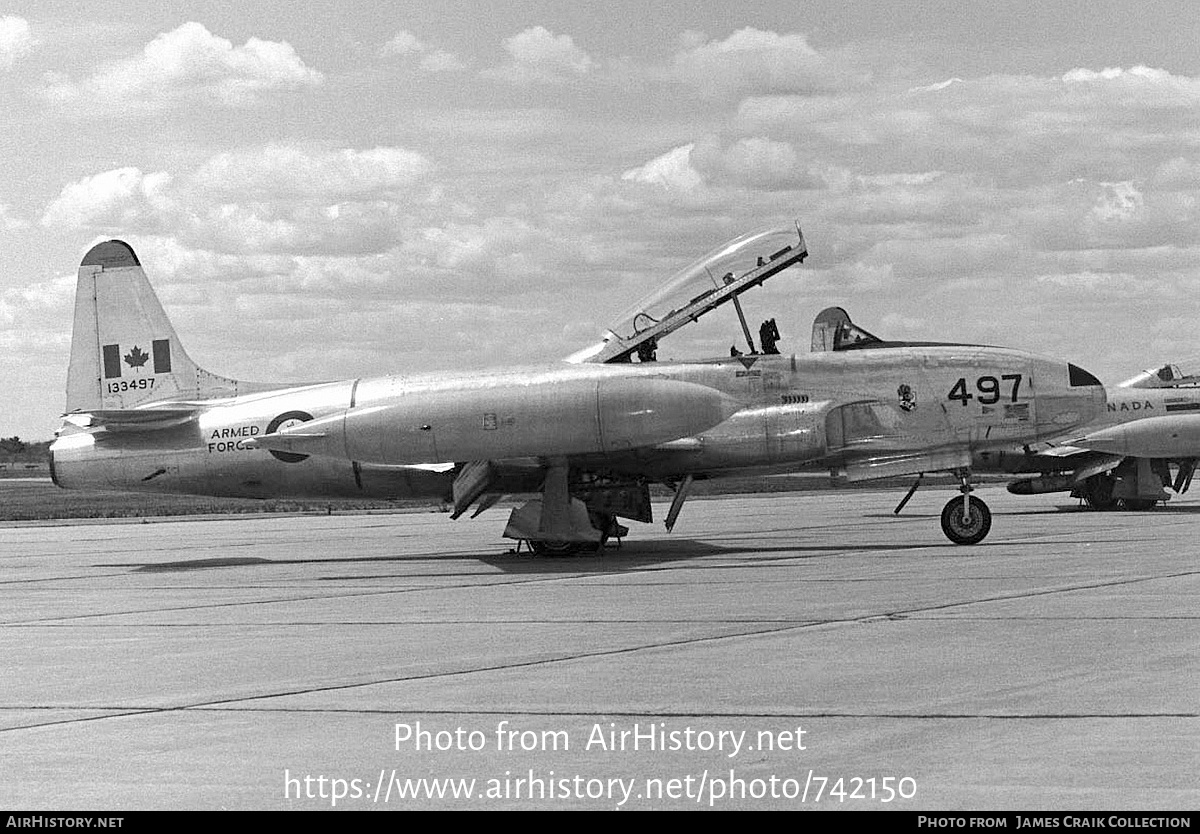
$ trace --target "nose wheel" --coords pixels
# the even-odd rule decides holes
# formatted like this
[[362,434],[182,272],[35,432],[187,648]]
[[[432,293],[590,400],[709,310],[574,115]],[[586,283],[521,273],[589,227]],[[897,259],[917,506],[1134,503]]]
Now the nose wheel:
[[941,514],[941,527],[948,539],[956,544],[971,545],[981,541],[988,535],[991,525],[991,513],[985,502],[968,494],[951,499],[945,506]]

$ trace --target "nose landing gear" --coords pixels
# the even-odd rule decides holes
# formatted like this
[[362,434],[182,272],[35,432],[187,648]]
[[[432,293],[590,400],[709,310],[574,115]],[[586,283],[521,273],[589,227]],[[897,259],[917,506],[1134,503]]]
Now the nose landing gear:
[[991,525],[991,513],[985,502],[971,495],[972,488],[969,482],[969,472],[964,470],[957,473],[961,481],[960,491],[963,496],[951,499],[945,506],[941,514],[941,527],[948,539],[956,544],[975,544],[981,541],[988,535]]

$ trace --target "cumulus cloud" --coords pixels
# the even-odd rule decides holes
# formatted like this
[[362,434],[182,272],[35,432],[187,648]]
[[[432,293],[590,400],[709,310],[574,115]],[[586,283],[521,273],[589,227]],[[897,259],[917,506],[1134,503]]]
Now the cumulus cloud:
[[756,94],[810,94],[837,91],[860,85],[865,80],[862,75],[812,48],[803,34],[782,34],[746,27],[721,40],[704,41],[702,36],[692,34],[673,58],[673,71],[677,79],[693,86],[703,94],[717,97]]
[[[1151,320],[1200,288],[1200,168],[1192,157],[1200,79],[1136,67],[1039,76],[996,75],[913,84],[911,76],[814,96],[804,93],[749,94],[719,137],[702,136],[625,173],[631,184],[658,183],[658,189],[619,192],[608,204],[639,218],[657,209],[654,224],[661,234],[690,217],[745,216],[750,205],[761,217],[794,210],[808,233],[814,260],[803,270],[803,283],[818,306],[855,292],[852,314],[866,324],[889,312],[915,319],[934,306],[942,311],[924,337],[1020,345],[1065,356],[1103,355],[1113,367],[1141,366],[1144,341],[1117,351],[1100,334],[1113,324],[1112,310],[1090,300],[1089,289],[1140,299],[1138,316]],[[1073,333],[1062,345],[1028,325],[1034,306],[1048,333]],[[779,185],[790,178],[796,187],[817,186],[804,194],[802,207]],[[891,309],[860,291],[885,285]],[[654,204],[652,190],[674,197]]]
[[988,184],[966,175],[949,175],[942,172],[896,172],[888,174],[850,176],[831,185],[832,197],[823,205],[828,216],[839,223],[861,228],[891,227],[885,231],[875,228],[870,230],[870,235],[896,234],[906,227],[910,234],[921,228],[925,234],[956,234],[959,229],[972,227],[990,218],[1003,217],[1004,206],[999,205]]
[[188,22],[173,30],[159,35],[145,47],[141,55],[109,65],[90,77],[77,82],[66,79],[53,82],[44,94],[53,102],[86,104],[94,102],[107,105],[156,106],[196,99],[232,106],[250,106],[267,93],[315,86],[323,81],[322,73],[305,65],[290,44],[251,38],[238,48],[229,41],[213,34],[198,22]]
[[166,193],[171,177],[163,172],[145,174],[133,166],[95,174],[65,186],[59,197],[48,206],[41,221],[43,226],[61,229],[95,229],[100,231],[121,232],[128,230],[147,231],[156,226],[163,214],[171,210],[172,202]]
[[1092,210],[1095,217],[1102,221],[1111,221],[1125,222],[1135,219],[1141,214],[1144,206],[1143,196],[1132,182],[1106,183],[1099,183],[1103,190]]
[[348,149],[319,152],[280,146],[271,147],[218,155],[204,163],[186,180],[188,217],[178,222],[190,241],[224,250],[252,252],[308,252],[365,253],[382,251],[393,245],[413,205],[425,202],[417,187],[433,166],[423,155],[400,148]]
[[1155,183],[1164,187],[1189,188],[1200,188],[1200,160],[1188,159],[1181,157],[1175,157],[1161,163],[1154,172],[1153,177]]
[[455,55],[440,49],[435,49],[422,57],[419,63],[419,67],[426,72],[455,72],[467,69],[467,64]]
[[908,93],[936,92],[947,88],[955,84],[959,84],[963,83],[963,79],[956,77],[944,81],[916,87],[910,89]]
[[0,69],[11,69],[17,59],[28,53],[36,43],[28,21],[20,17],[8,15],[0,18]]
[[1064,90],[1082,106],[1093,105],[1101,100],[1120,105],[1124,108],[1139,108],[1149,112],[1200,106],[1200,78],[1176,75],[1164,70],[1138,65],[1128,69],[1108,68],[1098,71],[1076,68],[1063,75],[1061,81]]
[[1062,80],[1067,83],[1082,83],[1112,81],[1142,81],[1154,83],[1170,80],[1172,76],[1169,72],[1159,69],[1150,68],[1143,65],[1137,65],[1128,70],[1118,67],[1095,71],[1084,68],[1076,68],[1064,74]]
[[444,50],[435,48],[427,44],[408,31],[401,30],[379,50],[384,57],[419,57],[417,65],[422,71],[434,73],[460,71],[467,68],[467,64],[457,56]]
[[213,192],[263,198],[299,197],[303,196],[330,199],[372,195],[395,195],[432,170],[432,163],[420,153],[396,147],[382,147],[366,150],[345,149],[323,152],[309,152],[294,147],[273,145],[262,148],[220,154],[205,162],[193,175],[192,180],[197,186]]
[[[46,212],[46,219],[96,231],[129,220],[183,253],[171,301],[214,316],[209,280],[237,281],[238,315],[270,325],[278,345],[307,325],[349,373],[361,373],[372,358],[422,350],[431,322],[465,347],[467,355],[420,354],[431,368],[458,362],[485,364],[567,354],[592,335],[584,319],[602,323],[710,247],[756,225],[801,220],[813,258],[745,298],[748,316],[778,316],[781,328],[802,346],[813,312],[841,302],[869,329],[915,338],[1007,343],[1071,358],[1103,354],[1112,367],[1140,366],[1147,342],[1130,339],[1115,348],[1098,323],[1113,323],[1113,310],[1087,306],[1098,287],[1109,303],[1118,287],[1146,305],[1136,315],[1149,321],[1200,287],[1200,168],[1194,160],[1196,79],[1134,69],[1025,76],[890,78],[868,84],[801,40],[763,32],[743,40],[692,38],[678,50],[710,70],[725,99],[711,102],[711,120],[697,120],[694,100],[635,125],[667,96],[678,101],[686,63],[644,72],[628,123],[569,125],[570,109],[555,109],[564,89],[521,90],[523,109],[460,111],[455,152],[435,167],[423,156],[401,148],[338,150],[268,146],[219,154],[153,187],[153,175],[121,169],[72,184]],[[665,344],[660,356],[726,352],[737,322],[710,317],[716,343],[686,334]],[[833,72],[784,79],[763,56]],[[416,38],[397,58],[411,68],[435,52]],[[587,78],[597,67],[577,70],[567,60],[552,78]],[[427,148],[449,135],[445,121],[422,136]],[[481,184],[462,173],[482,160],[488,178]],[[521,311],[512,315],[488,305],[496,296]],[[368,346],[356,362],[353,344],[360,336]],[[1061,345],[1042,334],[1070,333]],[[629,88],[608,88],[634,102]]]
[[691,159],[695,144],[691,143],[672,150],[622,174],[622,180],[633,182],[660,185],[671,190],[691,191],[703,185],[703,177],[692,164]]
[[439,227],[427,227],[407,242],[404,250],[418,262],[449,270],[457,270],[478,266],[483,263],[503,263],[518,268],[507,270],[510,276],[528,275],[528,264],[524,270],[519,265],[521,252],[540,240],[544,242],[546,234],[524,221],[509,217],[488,218],[481,224],[452,223]]
[[485,76],[496,78],[517,84],[559,84],[584,75],[595,68],[596,62],[566,34],[556,35],[540,25],[525,30],[505,40],[504,45],[511,58],[509,63],[484,72]]
[[825,183],[819,174],[810,170],[792,143],[761,137],[748,137],[729,143],[712,138],[699,142],[691,155],[693,165],[712,182],[761,191],[775,191],[802,188],[823,188]]
[[883,85],[815,99],[804,96],[753,96],[740,102],[737,128],[740,133],[786,139],[812,156],[848,168],[942,170],[992,178],[1010,187],[1098,176],[1113,182],[1145,177],[1192,142],[1195,109],[1200,103],[1200,80],[1130,70],[1117,73],[1086,73],[1087,81],[1067,81],[1060,77],[992,76],[966,80],[927,94],[896,93]]
[[10,205],[4,203],[0,203],[0,229],[7,231],[14,231],[26,228],[30,225],[25,219],[15,213]]
[[420,183],[433,166],[422,155],[399,148],[311,151],[279,146],[216,155],[188,174],[172,178],[166,173],[145,174],[134,166],[112,170],[69,183],[45,211],[41,222],[48,228],[85,229],[119,233],[170,234],[201,248],[250,253],[326,251],[364,253],[384,250],[393,244],[409,210],[427,200]]
[[427,47],[413,34],[402,29],[382,47],[381,52],[385,55],[404,55],[423,52]]
[[738,189],[755,192],[765,192],[825,188],[826,184],[823,174],[808,165],[792,143],[761,137],[750,137],[729,141],[710,136],[667,152],[623,173],[622,180],[626,182],[657,185],[669,191],[695,195],[703,188]]
[[54,320],[46,318],[50,314],[60,315],[64,319],[74,296],[75,276],[69,275],[15,288],[0,290],[0,325],[7,327],[17,326],[18,330],[11,335],[16,339],[22,338],[19,331],[29,327],[48,329],[41,326],[45,322]]

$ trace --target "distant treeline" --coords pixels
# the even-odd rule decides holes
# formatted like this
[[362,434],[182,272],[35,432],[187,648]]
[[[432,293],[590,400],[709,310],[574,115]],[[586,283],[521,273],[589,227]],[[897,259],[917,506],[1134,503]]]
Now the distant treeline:
[[44,462],[48,461],[49,455],[48,451],[52,441],[31,442],[23,441],[17,436],[0,438],[0,463],[19,463]]

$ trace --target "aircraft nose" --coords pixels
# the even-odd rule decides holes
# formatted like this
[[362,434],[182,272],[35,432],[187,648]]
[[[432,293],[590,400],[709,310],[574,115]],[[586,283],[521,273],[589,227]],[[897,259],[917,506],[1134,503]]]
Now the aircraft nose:
[[1104,413],[1107,401],[1105,389],[1099,379],[1086,370],[1072,363],[1054,363],[1055,367],[1044,369],[1049,372],[1041,375],[1042,379],[1049,379],[1049,384],[1042,385],[1038,396],[1037,419],[1041,431],[1047,434],[1057,434],[1088,423]]

